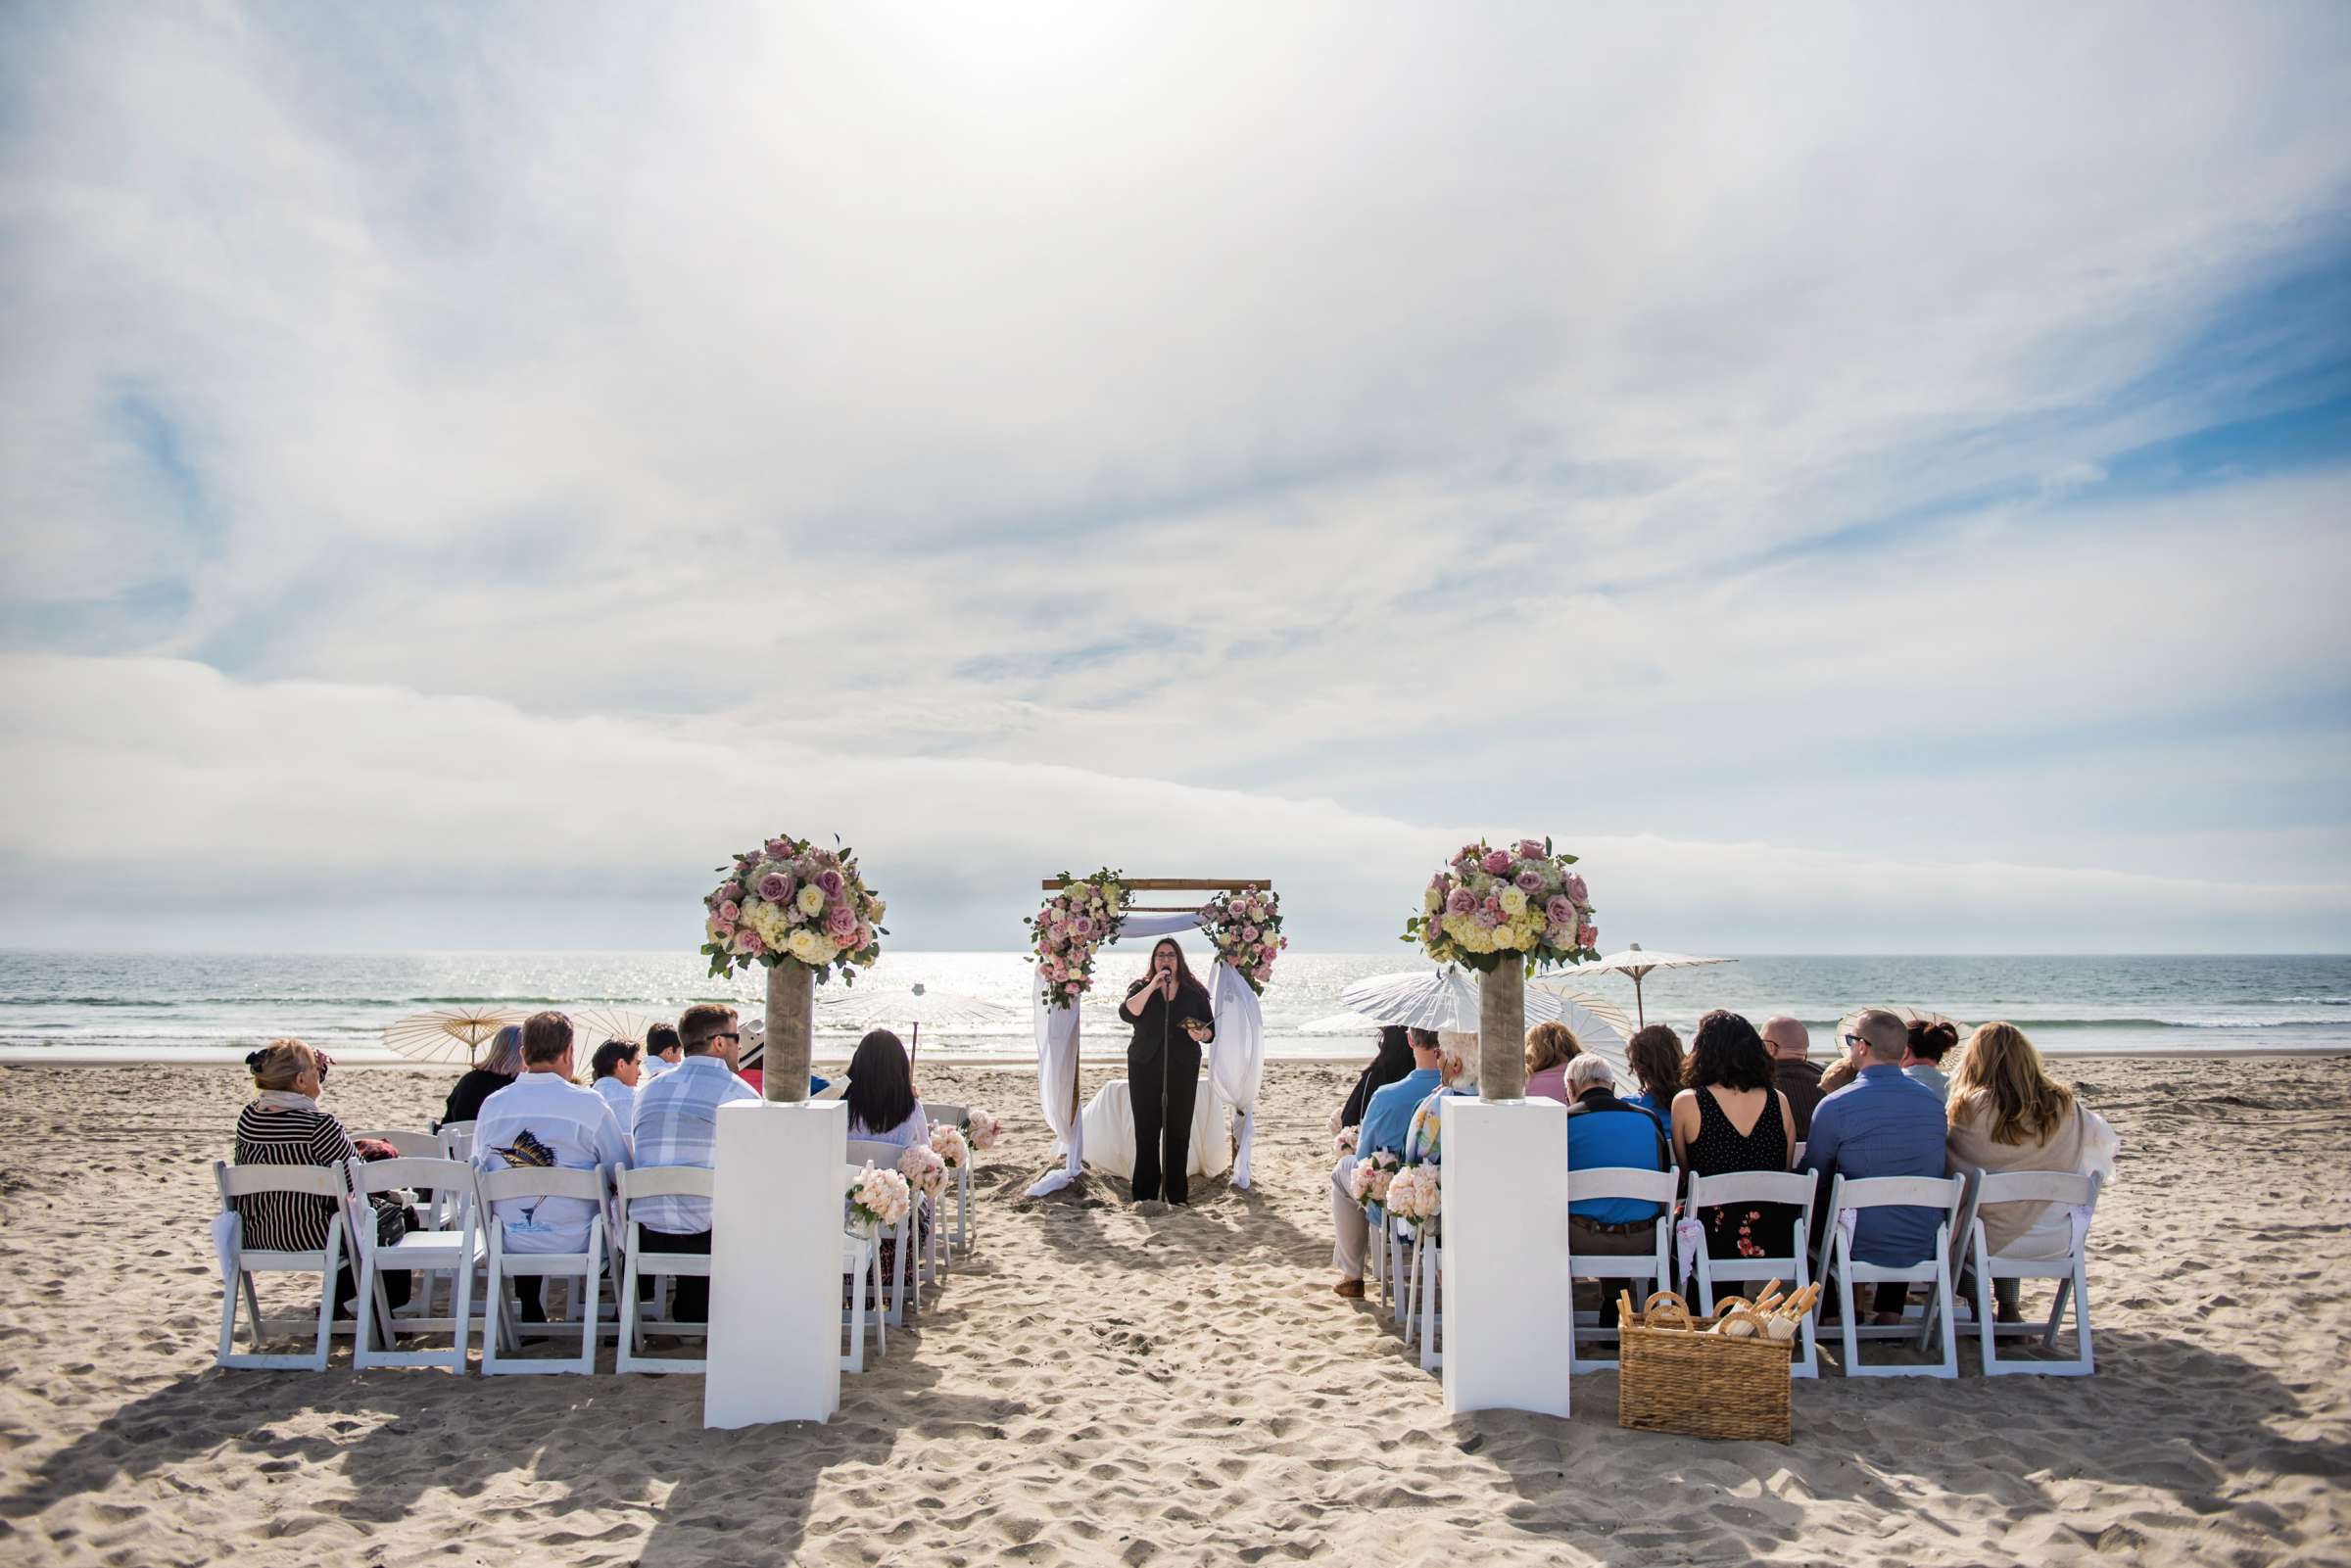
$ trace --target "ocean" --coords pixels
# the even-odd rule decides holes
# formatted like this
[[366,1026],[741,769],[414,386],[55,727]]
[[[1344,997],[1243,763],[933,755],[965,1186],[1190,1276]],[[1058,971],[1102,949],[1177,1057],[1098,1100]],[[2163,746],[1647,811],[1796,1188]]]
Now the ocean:
[[[760,975],[708,978],[698,956],[666,953],[142,954],[0,951],[0,1060],[233,1061],[271,1036],[298,1035],[352,1063],[398,1061],[380,1045],[383,1027],[414,1011],[463,1005],[616,1009],[671,1017],[691,1001],[716,999],[756,1007]],[[1718,966],[1650,975],[1644,989],[1648,1017],[1688,1032],[1703,1011],[1727,1007],[1755,1020],[1790,1012],[1811,1025],[1816,1056],[1830,1052],[1836,1020],[1859,1005],[1907,1003],[1971,1023],[2001,1018],[2022,1026],[2045,1053],[2351,1050],[2351,955],[2226,957],[1749,956]],[[1003,1019],[987,1025],[925,1029],[921,1050],[953,1057],[1029,1056],[1033,1050],[1027,1005],[1028,967],[1019,953],[899,953],[888,955],[856,987],[925,986],[997,1004]],[[1343,987],[1367,975],[1421,966],[1402,944],[1385,954],[1286,954],[1265,999],[1270,1057],[1353,1056],[1369,1032],[1335,1020]],[[1110,955],[1084,1014],[1087,1055],[1113,1056],[1124,1046],[1113,1006],[1142,956]],[[1612,974],[1570,982],[1634,1011],[1633,983]],[[859,1030],[830,1025],[819,1006],[819,1057],[845,1055]]]

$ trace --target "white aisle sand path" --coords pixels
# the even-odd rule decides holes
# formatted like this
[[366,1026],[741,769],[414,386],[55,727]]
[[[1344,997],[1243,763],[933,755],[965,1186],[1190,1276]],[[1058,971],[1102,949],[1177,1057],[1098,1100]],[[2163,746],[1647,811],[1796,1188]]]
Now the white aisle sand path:
[[[1029,1076],[924,1065],[931,1097],[990,1105],[1008,1132],[983,1170],[982,1249],[876,1370],[848,1378],[833,1424],[704,1433],[695,1378],[484,1379],[424,1372],[219,1373],[210,1365],[219,1296],[205,1239],[213,1160],[226,1149],[243,1074],[219,1068],[0,1068],[0,1559],[12,1564],[277,1564],[1224,1563],[1351,1556],[1360,1561],[2059,1561],[2099,1549],[2143,1562],[2320,1562],[2351,1532],[2351,1389],[2340,1351],[2350,1327],[2351,1059],[2080,1063],[2080,1077],[2126,1138],[2121,1179],[2100,1212],[2093,1286],[2101,1373],[2093,1380],[1982,1379],[1900,1381],[1799,1386],[1795,1445],[1710,1444],[1616,1429],[1612,1375],[1579,1379],[1571,1422],[1502,1413],[1447,1420],[1435,1385],[1369,1314],[1328,1294],[1325,1118],[1352,1074],[1326,1066],[1270,1065],[1254,1194],[1204,1183],[1192,1212],[1141,1216],[1103,1181],[1033,1204],[1017,1196],[1046,1163]],[[338,1073],[327,1102],[354,1124],[420,1125],[447,1085],[439,1075]]]

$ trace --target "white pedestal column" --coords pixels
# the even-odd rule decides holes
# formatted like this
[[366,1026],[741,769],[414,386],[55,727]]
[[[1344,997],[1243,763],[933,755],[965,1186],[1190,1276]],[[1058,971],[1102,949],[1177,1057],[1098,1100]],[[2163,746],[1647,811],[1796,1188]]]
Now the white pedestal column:
[[705,1427],[729,1428],[792,1419],[827,1420],[839,1408],[843,1300],[842,1259],[847,1107],[839,1100],[796,1103],[740,1102],[719,1108],[716,1118],[713,1258],[704,1408]]
[[1547,1100],[1497,1102],[1446,1096],[1442,1106],[1443,1398],[1448,1413],[1504,1407],[1565,1416],[1570,1412],[1570,1380],[1560,1338],[1566,1331],[1569,1247],[1565,1106]]

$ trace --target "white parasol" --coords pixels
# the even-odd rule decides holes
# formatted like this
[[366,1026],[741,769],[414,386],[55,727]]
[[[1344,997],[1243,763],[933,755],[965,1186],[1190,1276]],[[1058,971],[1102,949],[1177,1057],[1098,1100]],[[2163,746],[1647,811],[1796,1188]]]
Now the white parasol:
[[1557,972],[1563,974],[1623,974],[1633,978],[1636,989],[1637,1020],[1645,1025],[1645,1007],[1642,996],[1642,982],[1649,974],[1656,970],[1706,966],[1735,962],[1729,959],[1645,951],[1636,942],[1627,950]]
[[909,1058],[918,1050],[921,1027],[1015,1033],[1029,1022],[1025,1014],[1011,1005],[968,994],[934,990],[919,981],[903,986],[864,988],[819,1002],[815,1022],[819,1029],[861,1031],[876,1027],[908,1028]]
[[433,1010],[404,1018],[383,1029],[382,1042],[387,1049],[411,1060],[454,1065],[471,1065],[481,1045],[504,1025],[521,1023],[528,1015],[519,1008],[467,1007]]

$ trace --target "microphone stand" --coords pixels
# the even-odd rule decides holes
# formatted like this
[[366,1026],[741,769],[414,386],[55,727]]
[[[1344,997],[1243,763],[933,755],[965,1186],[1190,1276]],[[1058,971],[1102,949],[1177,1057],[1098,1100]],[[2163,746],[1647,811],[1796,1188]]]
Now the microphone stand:
[[1175,998],[1164,998],[1161,1102],[1161,1122],[1162,1189],[1160,1200],[1166,1205],[1170,1173],[1166,1168],[1165,1152],[1168,1145],[1168,1117],[1171,1069],[1173,1016],[1175,1005]]

